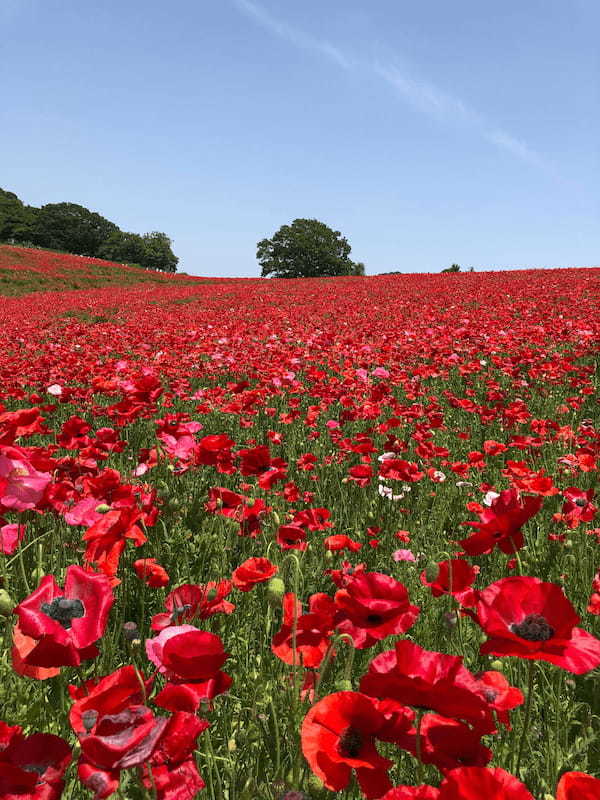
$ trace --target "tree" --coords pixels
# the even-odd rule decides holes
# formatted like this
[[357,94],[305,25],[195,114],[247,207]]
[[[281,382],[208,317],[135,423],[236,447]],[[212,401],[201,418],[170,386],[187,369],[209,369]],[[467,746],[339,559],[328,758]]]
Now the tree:
[[31,234],[31,241],[40,246],[88,256],[97,256],[101,246],[109,237],[113,233],[119,230],[117,226],[100,215],[74,203],[45,204],[37,211]]
[[156,231],[142,235],[142,239],[145,251],[144,256],[144,261],[140,262],[143,266],[154,269],[161,270],[168,272],[175,272],[179,260],[173,253],[171,247],[171,239],[164,233]]
[[356,266],[349,257],[351,247],[339,231],[335,231],[316,219],[296,219],[289,225],[284,225],[269,239],[264,239],[257,243],[257,258],[262,269],[261,273],[262,277],[272,276],[282,278],[323,277],[349,275],[353,274]]
[[99,249],[98,254],[100,258],[124,263],[144,265],[146,257],[146,247],[143,237],[135,233],[123,232],[118,230],[112,232]]
[[22,202],[14,193],[0,189],[0,241],[7,241],[11,240],[22,241],[29,240],[31,235],[31,230],[34,220],[34,216],[36,209],[26,206]]
[[460,271],[460,265],[453,263],[450,267],[442,270],[442,273],[455,273]]

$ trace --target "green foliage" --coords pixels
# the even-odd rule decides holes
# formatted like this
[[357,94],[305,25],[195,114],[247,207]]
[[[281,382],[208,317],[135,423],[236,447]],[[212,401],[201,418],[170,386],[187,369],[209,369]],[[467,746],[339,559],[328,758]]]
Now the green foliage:
[[442,273],[453,273],[460,272],[461,269],[459,264],[453,263],[450,267],[442,270]]
[[176,272],[178,260],[171,248],[171,241],[165,233],[155,231],[142,235],[121,231],[116,224],[78,204],[70,203],[57,203],[47,204],[38,209],[24,205],[14,193],[0,189],[0,241],[26,243],[50,249],[133,264],[138,264],[146,268],[170,272]]
[[289,225],[282,226],[271,239],[264,239],[257,243],[257,258],[262,269],[261,273],[262,277],[272,276],[281,278],[326,277],[360,274],[354,271],[358,266],[349,257],[351,247],[339,231],[335,231],[316,219],[296,219]]

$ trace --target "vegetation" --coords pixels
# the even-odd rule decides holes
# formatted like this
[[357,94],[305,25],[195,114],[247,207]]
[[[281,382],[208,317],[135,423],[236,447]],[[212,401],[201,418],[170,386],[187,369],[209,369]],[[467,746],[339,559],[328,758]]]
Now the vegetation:
[[339,231],[334,231],[324,223],[314,219],[296,219],[289,225],[284,225],[269,239],[264,239],[257,243],[257,258],[262,269],[261,273],[262,277],[295,278],[312,277],[332,277],[352,275],[364,275],[364,263],[355,264],[349,257],[352,248]]
[[24,205],[15,193],[0,189],[0,241],[32,244],[41,247],[77,254],[136,264],[146,268],[170,272],[176,272],[178,259],[171,250],[171,241],[165,233],[155,231],[143,235],[121,231],[117,225],[97,213],[77,204],[67,202],[46,204],[39,208]]

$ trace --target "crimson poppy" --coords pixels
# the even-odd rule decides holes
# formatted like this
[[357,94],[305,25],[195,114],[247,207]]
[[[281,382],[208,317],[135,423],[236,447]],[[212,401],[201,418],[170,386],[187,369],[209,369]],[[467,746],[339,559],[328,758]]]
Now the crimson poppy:
[[427,764],[433,764],[443,771],[462,766],[485,766],[492,759],[492,751],[481,744],[481,733],[460,721],[437,714],[424,714],[420,721],[419,736],[419,750],[417,750],[417,732],[415,728],[398,738],[398,745]]
[[600,640],[577,626],[579,618],[560,586],[542,581],[534,577],[514,577],[503,578],[480,592],[475,614],[470,613],[489,638],[480,648],[481,653],[499,656],[514,656],[526,659],[547,661],[575,674],[583,674],[600,665]]
[[278,572],[278,567],[273,564],[266,558],[260,558],[254,557],[248,559],[233,571],[232,576],[232,583],[239,591],[248,592],[256,585],[267,581]]
[[491,768],[470,766],[455,769],[447,773],[440,786],[439,800],[493,800],[535,800],[524,784],[511,774],[500,768]]
[[133,566],[139,579],[145,582],[150,588],[160,588],[168,585],[170,579],[168,574],[164,568],[153,558],[145,558],[134,561]]
[[429,587],[434,597],[450,594],[456,597],[457,601],[463,605],[473,605],[475,601],[475,593],[471,588],[476,578],[477,570],[464,559],[453,559],[440,562],[436,565],[437,569],[437,575],[434,567],[433,574],[429,574],[429,568],[421,573],[420,579],[423,584]]
[[217,581],[210,581],[203,585],[185,584],[177,588],[167,595],[164,605],[169,613],[160,613],[152,617],[151,626],[153,630],[162,630],[168,626],[205,619],[218,613],[231,614],[235,609],[235,605],[225,599],[231,591],[231,582],[227,580]]
[[508,489],[501,492],[492,502],[490,507],[479,513],[480,522],[471,521],[464,523],[477,529],[476,533],[467,538],[460,541],[461,545],[469,555],[480,555],[492,552],[497,545],[502,552],[509,554],[513,553],[523,547],[524,540],[521,527],[540,510],[543,502],[542,497],[521,497],[516,489]]
[[271,648],[273,653],[287,664],[299,664],[307,668],[318,668],[329,646],[334,628],[335,609],[332,599],[324,593],[316,593],[309,598],[309,612],[302,615],[302,606],[293,593],[288,593],[282,598],[283,616],[281,629],[273,636]]
[[338,692],[325,697],[311,708],[304,719],[301,729],[302,751],[311,769],[329,790],[339,792],[343,791],[349,783],[354,769],[361,791],[368,798],[378,798],[391,788],[388,772],[393,762],[381,756],[374,745],[379,732],[387,724],[384,715],[378,710],[373,699],[357,692]]
[[36,641],[36,645],[22,658],[27,665],[38,667],[79,666],[82,660],[93,658],[99,653],[94,643],[102,637],[114,599],[109,582],[105,576],[90,574],[77,565],[71,565],[66,569],[64,590],[60,589],[53,576],[45,576],[35,591],[15,608],[19,621],[19,629],[27,637]]
[[61,797],[64,786],[63,776],[72,759],[71,748],[62,738],[51,734],[37,733],[24,737],[19,726],[9,726],[0,720],[0,796],[9,800],[57,800]]
[[351,635],[355,646],[359,649],[367,648],[390,635],[401,634],[411,628],[419,614],[419,608],[410,604],[408,592],[405,586],[390,576],[376,572],[361,572],[345,582],[345,586],[335,594],[335,603],[338,614],[336,619],[338,631]]
[[600,796],[600,779],[579,771],[572,771],[563,774],[558,783],[556,791],[556,800],[597,800]]
[[381,800],[439,800],[439,789],[428,785],[422,785],[418,786],[402,786],[394,787],[382,796]]

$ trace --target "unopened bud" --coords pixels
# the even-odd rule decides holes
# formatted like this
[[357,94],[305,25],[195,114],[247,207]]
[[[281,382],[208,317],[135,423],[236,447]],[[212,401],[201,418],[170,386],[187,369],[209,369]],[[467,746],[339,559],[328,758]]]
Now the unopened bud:
[[279,515],[275,510],[272,514],[273,519],[276,525],[280,526],[280,519]]
[[427,564],[425,571],[425,574],[427,582],[432,583],[438,578],[439,572],[439,564],[432,561]]
[[110,511],[111,510],[111,506],[106,503],[100,503],[95,509],[96,513],[104,514]]
[[285,585],[283,580],[277,576],[270,579],[267,585],[267,599],[270,604],[275,607],[280,607],[282,599],[285,592]]
[[213,586],[207,593],[206,598],[209,602],[215,600],[217,596],[217,591]]
[[15,606],[14,602],[8,593],[5,589],[0,589],[0,616],[10,617],[12,613]]
[[503,667],[503,663],[500,659],[496,659],[491,662],[490,666],[491,666],[492,670],[498,671],[502,671]]
[[345,678],[340,678],[335,683],[335,687],[337,691],[352,691],[353,687],[351,681]]

